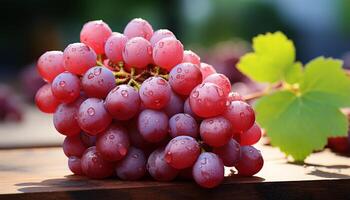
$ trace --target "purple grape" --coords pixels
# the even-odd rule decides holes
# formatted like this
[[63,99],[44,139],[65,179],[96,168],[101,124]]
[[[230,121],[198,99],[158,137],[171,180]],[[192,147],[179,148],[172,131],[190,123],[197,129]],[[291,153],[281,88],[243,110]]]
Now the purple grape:
[[196,121],[193,117],[188,114],[180,113],[177,114],[171,117],[169,121],[170,135],[172,138],[183,135],[192,136],[190,137],[197,138],[198,136],[198,125]]
[[160,142],[162,140],[168,135],[168,116],[163,112],[149,109],[145,109],[139,114],[138,119],[138,129],[140,133],[146,141],[154,143]]
[[122,179],[123,180],[137,180],[142,178],[146,173],[146,161],[147,163],[146,157],[142,150],[132,147],[130,147],[128,153],[124,158],[124,159],[118,162],[115,169],[118,177]]
[[147,164],[147,169],[150,174],[155,180],[160,181],[170,181],[174,179],[175,179],[179,172],[180,171],[170,166],[164,159],[164,148],[159,148],[152,152],[148,159]]

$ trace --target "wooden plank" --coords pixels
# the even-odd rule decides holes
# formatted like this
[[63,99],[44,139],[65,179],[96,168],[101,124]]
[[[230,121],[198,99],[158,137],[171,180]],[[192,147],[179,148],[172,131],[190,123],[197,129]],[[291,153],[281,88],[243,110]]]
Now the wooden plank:
[[350,195],[350,158],[336,155],[328,150],[314,154],[307,159],[305,165],[300,165],[288,163],[284,156],[275,148],[258,146],[262,151],[266,161],[263,169],[255,177],[247,178],[237,177],[236,175],[230,176],[230,168],[226,169],[227,178],[223,184],[217,188],[210,190],[203,189],[190,181],[179,181],[162,183],[153,181],[148,179],[134,182],[122,181],[114,179],[102,180],[90,180],[82,177],[72,176],[67,167],[67,160],[60,148],[23,149],[15,150],[0,150],[0,199],[99,199],[209,199],[213,198],[230,199],[322,199],[331,198],[348,199]]

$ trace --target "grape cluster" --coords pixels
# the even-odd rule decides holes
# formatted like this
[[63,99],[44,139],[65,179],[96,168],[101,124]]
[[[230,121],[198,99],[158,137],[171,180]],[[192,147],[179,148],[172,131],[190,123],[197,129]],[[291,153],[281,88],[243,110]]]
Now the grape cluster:
[[80,36],[81,43],[70,44],[64,51],[48,51],[40,57],[37,65],[39,73],[47,83],[37,92],[36,103],[40,110],[47,113],[53,113],[53,122],[57,131],[66,136],[63,145],[63,150],[68,159],[68,166],[74,174],[100,179],[115,175],[123,180],[139,180],[148,174],[157,181],[169,181],[179,177],[191,178],[202,187],[213,188],[224,180],[224,166],[235,167],[240,175],[251,176],[257,173],[263,166],[263,159],[259,151],[251,146],[261,138],[260,128],[255,122],[254,112],[250,105],[244,102],[239,94],[231,92],[231,83],[226,76],[216,73],[212,65],[201,63],[199,55],[184,49],[182,44],[171,31],[164,29],[154,31],[151,25],[143,19],[134,19],[126,25],[123,33],[114,33],[104,21],[90,21],[83,26]]

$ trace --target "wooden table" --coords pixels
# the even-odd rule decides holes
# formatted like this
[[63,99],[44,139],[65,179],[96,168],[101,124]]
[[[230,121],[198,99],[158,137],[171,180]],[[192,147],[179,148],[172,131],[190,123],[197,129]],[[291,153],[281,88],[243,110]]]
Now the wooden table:
[[245,178],[230,176],[230,168],[225,169],[227,177],[223,184],[214,189],[203,189],[190,181],[179,181],[162,183],[148,180],[133,182],[127,182],[114,179],[104,180],[89,180],[85,178],[71,175],[66,165],[67,160],[60,148],[42,148],[7,150],[0,150],[0,199],[43,199],[48,200],[83,199],[106,200],[111,199],[115,200],[124,199],[213,199],[277,199],[281,200],[288,199],[350,199],[350,158],[337,155],[327,150],[319,153],[315,153],[306,160],[307,164],[303,165],[288,163],[285,157],[275,148],[264,146],[257,146],[262,150],[265,160],[264,168],[255,177]]

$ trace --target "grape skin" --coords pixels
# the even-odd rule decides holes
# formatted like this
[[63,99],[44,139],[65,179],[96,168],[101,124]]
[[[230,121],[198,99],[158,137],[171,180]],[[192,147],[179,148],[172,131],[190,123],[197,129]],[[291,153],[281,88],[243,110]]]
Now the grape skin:
[[255,121],[255,116],[254,111],[250,105],[242,101],[231,101],[228,106],[223,116],[230,121],[231,121],[233,131],[237,133],[240,133],[246,131],[253,126],[253,125]]
[[69,72],[64,72],[60,74],[53,80],[51,87],[52,92],[55,97],[60,101],[65,103],[69,103],[75,101],[80,95],[80,81],[78,77],[73,74]]
[[261,129],[258,124],[254,123],[254,125],[249,129],[245,132],[239,134],[239,137],[238,135],[240,145],[244,146],[247,145],[253,145],[257,143],[260,139],[262,134],[261,131]]
[[198,136],[198,125],[196,121],[193,117],[188,114],[180,113],[178,113],[170,118],[169,122],[170,134],[171,137],[174,138],[178,136],[185,135],[190,136],[194,138],[197,138]]
[[201,61],[200,63],[200,58],[197,54],[190,50],[185,50],[184,53],[182,62],[184,63],[187,62],[195,64],[198,68],[199,68]]
[[80,33],[80,41],[85,44],[89,46],[98,54],[104,54],[105,52],[104,50],[105,44],[107,40],[111,35],[112,34],[112,30],[110,28],[106,23],[101,20],[97,20],[93,21],[90,21],[84,24],[84,25]]
[[170,99],[167,105],[163,109],[166,114],[170,117],[178,113],[183,113],[184,109],[184,102],[181,97],[176,94],[176,93],[171,90],[171,94]]
[[79,135],[74,135],[76,136],[72,136],[66,137],[64,141],[62,147],[63,145],[63,150],[66,156],[69,157],[73,156],[77,157],[81,157],[87,148],[81,140]]
[[237,165],[235,166],[238,171],[238,174],[244,176],[252,176],[259,172],[262,168],[264,163],[264,161],[261,154],[259,150],[256,149],[252,146],[242,146],[241,149],[241,156],[239,161]]
[[77,157],[73,156],[72,156],[68,158],[68,166],[71,172],[77,175],[83,175],[83,174],[81,166],[81,159]]
[[196,140],[193,138],[189,136],[179,136],[174,138],[168,143],[168,144],[165,149],[165,156],[164,158],[167,163],[174,168],[179,169],[184,169],[192,166],[197,159],[200,153],[200,147]]
[[187,98],[184,104],[184,113],[191,115],[195,120],[196,118],[196,121],[200,121],[202,120],[201,117],[197,116],[192,110],[190,106],[189,99],[190,98]]
[[165,148],[161,147],[151,153],[148,159],[147,164],[146,166],[149,173],[155,180],[160,181],[170,181],[174,179],[175,179],[179,172],[180,171],[170,166],[164,159],[164,149]]
[[234,101],[244,101],[244,99],[239,93],[235,92],[230,92],[228,96],[228,100],[229,102]]
[[138,129],[140,133],[146,141],[153,143],[155,143],[159,142],[165,138],[168,134],[168,116],[163,112],[149,109],[145,109],[139,114],[137,123]]
[[105,98],[111,89],[113,89],[116,85],[116,83],[114,75],[111,70],[108,69],[104,67],[100,67],[96,67],[90,68],[83,76],[81,81],[82,87],[85,93],[90,97],[101,98]]
[[141,102],[140,97],[138,91],[131,86],[124,84],[123,85],[119,85],[112,90],[110,92],[107,96],[105,101],[105,105],[108,112],[112,115],[114,119],[121,120],[128,120],[135,116],[138,112],[140,107]]
[[80,106],[83,100],[81,98],[76,101],[72,103],[59,105],[56,111],[53,116],[53,122],[55,127],[57,131],[64,135],[71,136],[79,134],[81,131],[81,129],[79,125],[77,120],[78,112]]
[[140,18],[136,18],[132,20],[126,25],[126,26],[124,30],[124,35],[130,39],[134,38],[135,37],[142,37],[146,39],[146,40],[150,40],[153,34],[153,29],[151,25],[145,20]]
[[171,89],[169,83],[164,79],[160,77],[151,77],[147,79],[142,83],[139,93],[140,97],[143,104],[146,108],[157,109],[161,109],[165,107],[169,102],[171,97]]
[[203,80],[203,83],[207,83],[208,82],[213,83],[219,86],[223,89],[226,96],[231,92],[231,85],[230,81],[225,75],[217,73],[210,75]]
[[212,74],[215,74],[216,72],[215,68],[213,66],[206,63],[200,63],[200,70],[202,74],[203,80],[207,77]]
[[155,45],[153,49],[153,60],[156,65],[161,67],[166,70],[170,71],[173,67],[182,62],[183,58],[183,51],[184,51],[182,43],[178,40],[169,36],[158,41]]
[[128,153],[125,158],[116,164],[116,166],[115,170],[117,174],[118,177],[123,180],[129,180],[131,181],[141,179],[146,173],[146,161],[147,163],[146,157],[142,150],[132,147],[130,147]]
[[200,154],[198,158],[193,167],[192,171],[193,179],[194,179],[196,183],[205,188],[212,188],[220,184],[224,179],[224,166],[222,161],[216,154],[208,152],[205,152]]
[[54,113],[60,103],[53,94],[51,89],[51,85],[49,84],[44,84],[37,92],[35,98],[35,102],[37,106],[42,112],[49,113]]
[[114,63],[118,63],[123,61],[122,52],[125,47],[128,40],[127,37],[120,33],[114,32],[108,39],[106,42],[105,49],[105,53],[106,55],[109,59],[111,61]]
[[179,94],[182,95],[189,95],[193,89],[194,88],[199,84],[202,82],[202,75],[200,71],[196,65],[191,63],[181,63],[176,66],[170,71],[169,76],[169,83],[174,91]]
[[103,100],[95,98],[89,98],[82,103],[79,109],[78,116],[78,122],[81,129],[88,133],[92,135],[97,135],[97,134],[102,132],[109,126],[112,121],[112,118],[106,110],[104,106],[104,104]]
[[223,89],[215,84],[211,83],[204,83],[197,86],[197,87],[193,89],[189,98],[189,101],[191,109],[195,114],[201,117],[206,117],[204,118],[213,117],[222,114],[226,109],[227,96],[225,96]]
[[203,141],[207,144],[213,147],[219,147],[224,145],[227,144],[232,137],[232,130],[230,121],[221,116],[220,116],[212,118],[208,118],[202,121],[200,127],[200,135]]
[[86,147],[88,147],[95,146],[96,144],[97,136],[92,136],[86,133],[82,132],[80,134],[80,138],[82,142],[83,142]]
[[136,68],[141,69],[145,68],[148,64],[152,63],[152,47],[149,41],[141,37],[135,37],[131,39],[126,43],[123,53],[122,51],[122,53],[125,63],[131,66]]
[[97,57],[95,52],[89,47],[86,45],[82,43],[74,43],[67,46],[63,53],[64,59],[64,65],[66,70],[74,74],[81,75],[82,75],[90,68],[96,65],[96,61]]
[[41,77],[46,81],[50,83],[51,83],[56,76],[61,73],[65,71],[64,67],[63,56],[63,52],[61,51],[48,51],[39,57],[37,64],[37,69]]
[[175,35],[170,31],[167,29],[160,29],[156,31],[155,31],[152,36],[150,40],[150,42],[152,46],[153,47],[154,47],[156,43],[160,40],[164,38],[171,37],[176,39]]
[[81,167],[84,174],[88,177],[94,179],[102,179],[111,176],[114,170],[114,166],[113,164],[109,162],[104,160],[101,155],[96,149],[97,148],[93,146],[93,147],[88,148],[84,153],[81,159]]
[[98,135],[98,137],[96,143],[96,147],[97,151],[101,154],[102,158],[108,161],[115,162],[113,161],[118,161],[124,158],[127,154],[130,144],[129,142],[127,130],[125,128],[118,124],[112,124],[106,131]]
[[240,158],[240,146],[238,142],[231,138],[227,144],[223,146],[213,148],[213,153],[217,154],[222,160],[225,166],[231,167],[236,165],[238,162]]

